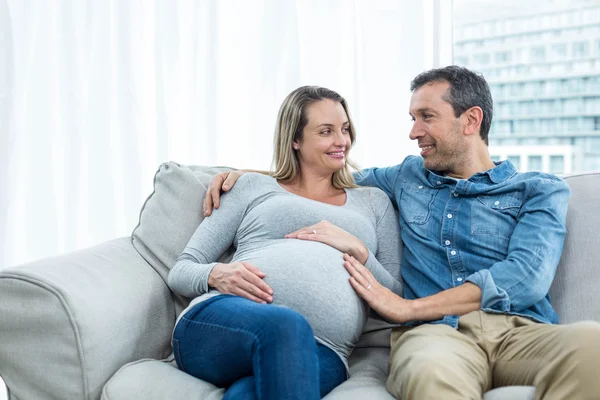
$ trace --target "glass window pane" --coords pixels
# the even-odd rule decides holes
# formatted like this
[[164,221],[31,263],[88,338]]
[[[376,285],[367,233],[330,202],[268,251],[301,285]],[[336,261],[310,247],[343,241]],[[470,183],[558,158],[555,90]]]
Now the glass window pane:
[[550,172],[553,173],[563,173],[564,171],[564,156],[560,155],[554,155],[550,156]]
[[530,171],[541,171],[542,169],[542,157],[537,155],[535,156],[529,156],[528,159],[528,168],[526,168]]
[[506,158],[509,159],[511,161],[517,170],[520,170],[520,164],[521,156],[519,155],[510,155]]

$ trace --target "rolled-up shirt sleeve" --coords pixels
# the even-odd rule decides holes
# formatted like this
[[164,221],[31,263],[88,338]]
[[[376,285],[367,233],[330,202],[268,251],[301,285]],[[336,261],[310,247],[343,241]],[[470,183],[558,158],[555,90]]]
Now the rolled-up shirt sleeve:
[[518,312],[530,307],[545,297],[548,293],[561,256],[566,232],[566,217],[570,192],[568,185],[561,179],[549,177],[541,180],[528,194],[519,212],[516,225],[509,241],[508,254],[505,260],[496,263],[489,268],[480,270],[467,277],[466,280],[478,286],[482,291],[481,308],[502,312],[514,311]]

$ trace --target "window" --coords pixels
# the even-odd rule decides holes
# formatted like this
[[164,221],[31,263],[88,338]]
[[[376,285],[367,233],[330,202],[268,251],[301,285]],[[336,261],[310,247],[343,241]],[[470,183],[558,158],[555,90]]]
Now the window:
[[556,44],[552,45],[551,50],[552,58],[556,60],[561,60],[567,57],[567,45],[564,43],[559,43],[561,44]]
[[529,156],[528,159],[528,168],[526,168],[530,171],[542,171],[542,156],[536,155],[534,156]]
[[545,61],[546,56],[545,53],[545,47],[543,46],[535,46],[531,48],[530,53],[530,61],[533,62],[540,62]]
[[483,53],[481,54],[477,54],[473,56],[473,58],[476,64],[480,65],[484,65],[489,64],[490,60],[490,55],[487,53]]
[[520,170],[520,166],[521,156],[519,155],[510,155],[506,158],[511,161],[517,170]]
[[504,52],[497,52],[495,55],[495,62],[500,63],[505,63],[509,62],[511,57],[511,53],[507,51],[502,51]]
[[572,50],[572,54],[574,58],[579,58],[586,57],[588,54],[588,42],[575,42],[577,43],[573,43]]
[[560,155],[551,155],[549,160],[550,162],[550,172],[553,173],[560,173],[564,172],[564,156]]

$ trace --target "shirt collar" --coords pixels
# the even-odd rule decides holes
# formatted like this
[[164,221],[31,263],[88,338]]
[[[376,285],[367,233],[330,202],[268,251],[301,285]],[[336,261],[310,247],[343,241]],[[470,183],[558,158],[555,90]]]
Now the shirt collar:
[[[506,160],[499,162],[494,162],[495,167],[483,172],[479,172],[470,177],[468,180],[476,182],[489,181],[497,184],[507,180],[518,172],[510,160]],[[427,170],[429,174],[428,179],[434,187],[436,186],[449,181],[456,182],[458,179],[437,175],[434,171]]]
[[506,160],[499,162],[493,162],[496,166],[484,172],[480,172],[473,175],[470,180],[480,181],[481,179],[486,177],[494,183],[499,183],[503,182],[507,180],[517,173],[516,169],[510,160]]

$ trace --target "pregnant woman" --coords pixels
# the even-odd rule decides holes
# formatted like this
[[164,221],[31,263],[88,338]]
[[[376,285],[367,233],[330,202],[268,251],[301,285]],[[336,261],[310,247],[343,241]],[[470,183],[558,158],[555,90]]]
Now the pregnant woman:
[[[318,400],[348,378],[347,360],[365,325],[369,309],[349,283],[344,263],[353,258],[369,269],[379,282],[400,295],[400,241],[396,214],[387,196],[378,189],[356,187],[349,169],[348,154],[355,139],[355,130],[349,115],[346,101],[337,93],[324,88],[307,86],[297,89],[286,98],[279,111],[275,133],[274,171],[271,176],[254,173],[242,174],[234,188],[222,197],[220,207],[201,223],[171,270],[168,281],[172,290],[193,299],[178,319],[173,335],[174,354],[179,368],[196,377],[226,389],[224,399]],[[215,262],[232,243],[237,249],[229,264]]]

